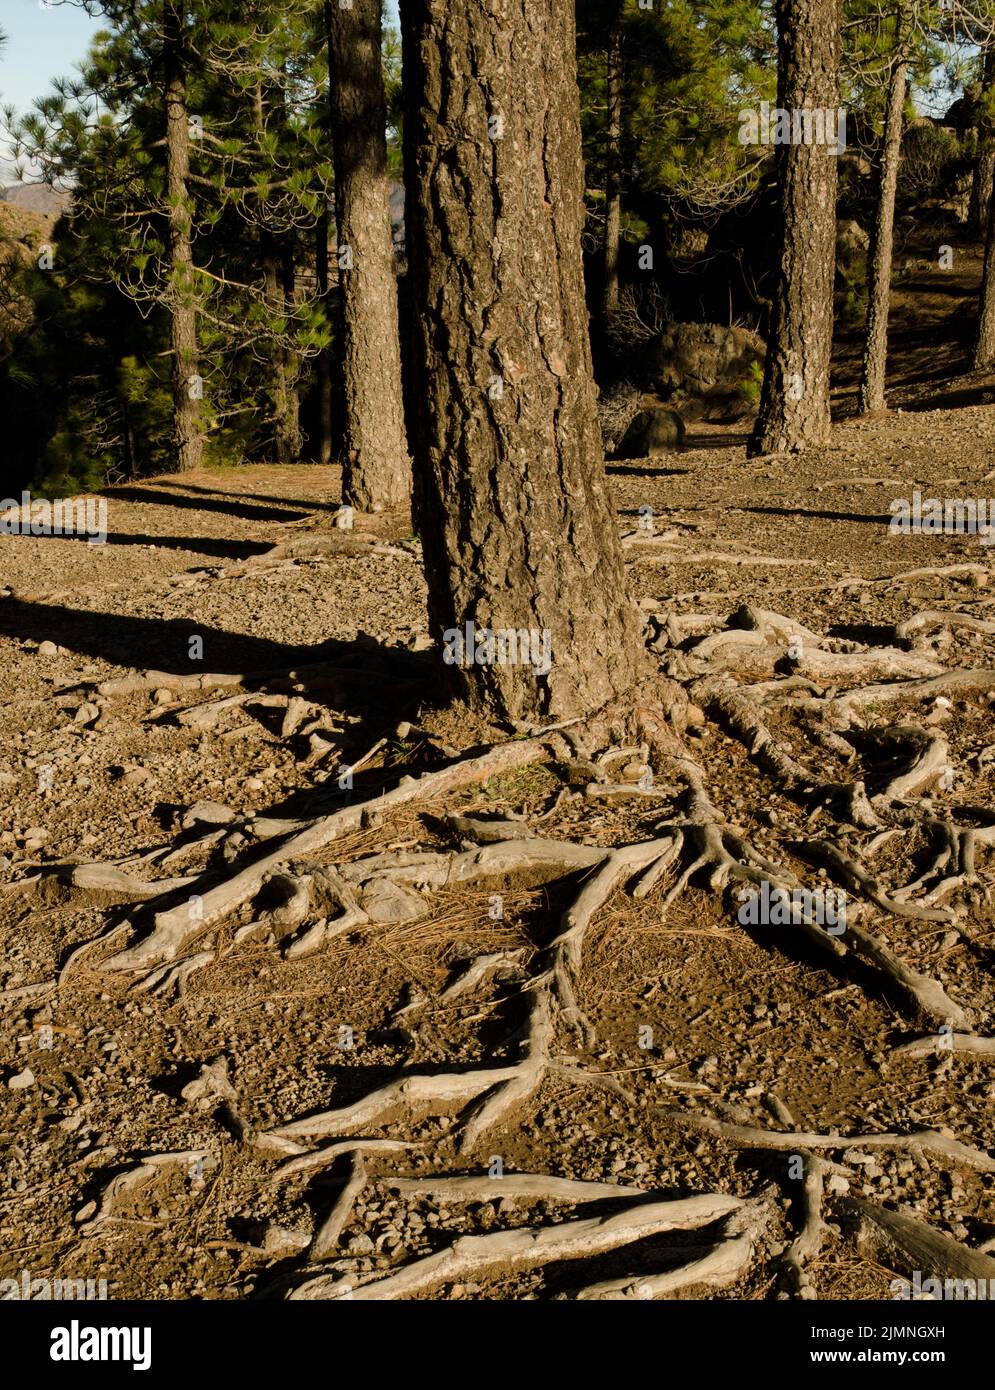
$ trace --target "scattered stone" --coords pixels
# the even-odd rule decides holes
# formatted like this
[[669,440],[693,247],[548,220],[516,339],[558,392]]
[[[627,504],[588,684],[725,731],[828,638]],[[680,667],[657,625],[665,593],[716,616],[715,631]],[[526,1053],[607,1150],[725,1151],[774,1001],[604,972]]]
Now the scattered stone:
[[394,923],[414,920],[424,915],[428,906],[424,898],[413,890],[386,880],[380,880],[363,889],[361,905],[372,921],[383,923]]

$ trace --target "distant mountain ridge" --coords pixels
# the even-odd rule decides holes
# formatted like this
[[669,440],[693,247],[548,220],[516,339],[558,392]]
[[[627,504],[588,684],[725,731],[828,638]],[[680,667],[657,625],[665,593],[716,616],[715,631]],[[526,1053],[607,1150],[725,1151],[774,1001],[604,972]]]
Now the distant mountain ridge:
[[71,203],[71,194],[67,191],[55,189],[46,184],[17,183],[9,185],[0,191],[0,201],[27,211],[47,216],[58,217]]

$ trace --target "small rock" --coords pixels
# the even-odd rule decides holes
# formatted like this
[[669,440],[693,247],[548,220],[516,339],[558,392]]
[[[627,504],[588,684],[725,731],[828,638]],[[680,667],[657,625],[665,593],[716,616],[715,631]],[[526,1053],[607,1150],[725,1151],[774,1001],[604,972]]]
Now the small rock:
[[41,642],[37,650],[37,655],[45,657],[52,657],[57,655],[58,649],[56,644],[48,640]]
[[421,896],[412,890],[388,880],[378,880],[363,891],[362,907],[373,921],[383,923],[410,921],[423,916],[426,910],[426,902]]
[[306,1233],[272,1223],[266,1227],[261,1247],[267,1255],[278,1257],[298,1253],[310,1244],[310,1236]]
[[24,1090],[36,1085],[36,1079],[30,1068],[25,1068],[24,1070],[11,1076],[7,1082],[8,1089],[13,1090]]
[[236,812],[219,803],[207,800],[200,800],[191,805],[183,815],[181,821],[181,828],[189,829],[200,823],[221,825],[236,819]]
[[230,1082],[228,1072],[228,1059],[223,1054],[212,1062],[202,1066],[196,1078],[187,1084],[181,1091],[182,1099],[200,1109],[210,1108],[220,1101],[234,1099],[236,1094]]

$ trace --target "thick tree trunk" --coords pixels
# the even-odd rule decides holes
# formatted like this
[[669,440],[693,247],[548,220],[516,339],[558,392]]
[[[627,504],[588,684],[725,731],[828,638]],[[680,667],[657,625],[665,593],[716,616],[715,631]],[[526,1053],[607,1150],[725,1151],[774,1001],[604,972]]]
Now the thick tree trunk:
[[[594,710],[632,688],[639,668],[638,628],[627,593],[616,520],[607,489],[593,383],[581,253],[583,179],[573,0],[463,0],[401,0],[404,48],[406,211],[412,304],[416,516],[425,552],[431,630],[456,660],[445,667],[453,688],[493,716],[514,719],[570,717]],[[489,653],[485,633],[520,634],[515,662],[489,659],[508,652],[508,638]],[[477,653],[458,641],[470,622],[484,642]],[[542,646],[548,636],[551,665],[543,671]]]
[[[832,341],[836,214],[837,155],[827,144],[781,144],[777,151],[780,211],[780,260],[760,409],[749,447],[752,456],[826,443],[830,429],[830,362]],[[793,112],[807,108],[836,111],[839,104],[838,68],[840,40],[838,0],[778,0],[778,107]]]
[[325,0],[331,101],[341,296],[341,359],[343,406],[343,502],[364,511],[379,511],[407,503],[410,493],[410,465],[403,412],[396,283],[389,206],[386,137],[386,106],[382,72],[380,0],[353,0],[350,8],[341,8],[332,0]]
[[622,50],[620,17],[621,9],[619,4],[616,21],[610,31],[607,54],[607,115],[606,148],[606,201],[603,258],[604,281],[602,308],[606,318],[619,309],[619,250],[620,244],[622,177],[621,166],[622,100]]
[[980,297],[980,309],[978,330],[973,357],[974,370],[988,370],[995,366],[995,196],[990,200],[985,249],[984,264]]
[[199,420],[199,402],[203,394],[199,371],[196,293],[194,278],[188,184],[190,152],[189,122],[186,93],[186,71],[182,13],[175,0],[166,0],[164,14],[164,59],[165,73],[167,210],[170,277],[169,300],[174,455],[179,471],[188,471],[202,466],[203,442]]
[[[330,464],[332,456],[332,380],[334,345],[321,351],[316,364],[316,384],[318,407],[318,428],[319,432],[317,458],[321,464]],[[328,245],[329,237],[329,213],[324,210],[318,221],[315,234],[316,287],[318,298],[326,307],[326,312],[330,307],[330,290]]]
[[901,152],[903,112],[906,90],[907,63],[900,57],[895,61],[889,80],[875,219],[871,237],[869,259],[868,308],[860,390],[860,413],[865,414],[884,410],[895,203]]

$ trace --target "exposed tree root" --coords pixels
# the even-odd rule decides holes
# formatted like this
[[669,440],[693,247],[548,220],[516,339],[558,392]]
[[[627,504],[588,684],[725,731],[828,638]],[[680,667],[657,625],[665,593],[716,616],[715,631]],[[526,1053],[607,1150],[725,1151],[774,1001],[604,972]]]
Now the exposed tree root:
[[481,1236],[466,1236],[438,1253],[406,1265],[396,1273],[355,1288],[352,1281],[336,1276],[319,1276],[300,1285],[289,1296],[295,1300],[348,1298],[367,1301],[391,1300],[417,1294],[445,1282],[451,1282],[494,1268],[513,1270],[537,1267],[555,1261],[591,1256],[674,1230],[696,1229],[723,1218],[743,1205],[736,1198],[708,1195],[673,1201],[639,1204],[610,1216],[567,1221],[552,1226],[519,1228]]
[[949,1031],[938,1035],[928,1035],[895,1047],[892,1051],[892,1056],[899,1057],[918,1058],[932,1056],[942,1058],[951,1054],[986,1057],[995,1057],[995,1037],[979,1036],[974,1034]]
[[985,1282],[981,1287],[986,1291],[995,1287],[995,1260],[985,1254],[969,1249],[960,1242],[901,1211],[893,1211],[871,1202],[851,1197],[842,1204],[843,1210],[854,1218],[857,1224],[857,1246],[877,1261],[908,1276]]
[[331,1257],[336,1251],[341,1234],[349,1220],[356,1200],[366,1183],[367,1175],[362,1152],[356,1149],[349,1157],[349,1169],[346,1181],[334,1205],[315,1234],[308,1251],[308,1259],[316,1263]]
[[632,1276],[590,1285],[578,1291],[573,1297],[579,1301],[610,1301],[651,1300],[692,1287],[723,1288],[737,1283],[745,1276],[753,1259],[754,1243],[747,1235],[708,1247],[702,1255],[677,1269],[653,1276]]
[[784,1263],[794,1282],[798,1296],[804,1299],[815,1299],[816,1293],[805,1270],[805,1263],[818,1255],[826,1228],[822,1218],[822,1210],[826,1165],[816,1154],[808,1154],[804,1161],[804,1181],[802,1197],[805,1216],[803,1229],[785,1253]]
[[156,914],[152,933],[141,942],[103,963],[103,969],[141,969],[173,959],[191,933],[207,927],[229,915],[255,895],[267,875],[279,869],[291,858],[302,857],[320,850],[345,833],[361,828],[370,818],[380,816],[396,806],[417,800],[428,800],[517,767],[548,757],[545,745],[536,740],[520,740],[497,746],[481,755],[416,778],[410,778],[375,800],[348,807],[311,822],[221,884],[209,889],[192,901]]
[[890,1133],[870,1133],[852,1136],[832,1135],[803,1132],[784,1133],[760,1129],[664,1107],[657,1107],[659,1112],[678,1124],[709,1132],[735,1147],[745,1149],[770,1149],[795,1153],[810,1151],[844,1151],[851,1148],[866,1149],[876,1148],[908,1152],[917,1155],[930,1156],[942,1166],[969,1167],[980,1172],[995,1172],[995,1158],[936,1131],[924,1130],[905,1135]]
[[[995,1055],[995,1040],[974,1033],[972,1011],[903,960],[867,924],[870,906],[898,921],[948,924],[987,891],[977,869],[977,850],[995,844],[995,814],[983,807],[938,808],[932,792],[950,768],[951,744],[937,729],[944,705],[919,725],[876,722],[880,706],[945,694],[995,690],[995,671],[945,670],[923,641],[930,632],[992,635],[995,625],[962,612],[928,609],[894,626],[894,646],[876,647],[820,634],[771,610],[741,607],[727,623],[705,614],[652,614],[652,646],[669,674],[637,691],[630,706],[532,731],[332,813],[304,821],[249,816],[207,803],[189,809],[181,824],[195,838],[122,865],[42,865],[28,885],[43,892],[49,879],[112,903],[151,904],[151,930],[99,964],[102,970],[142,973],[131,992],[170,991],[250,938],[265,938],[293,961],[352,931],[426,916],[432,891],[493,885],[533,888],[569,879],[570,900],[552,931],[526,948],[487,951],[470,959],[437,994],[421,986],[390,1015],[396,1026],[513,976],[515,989],[493,1001],[516,1011],[505,1051],[477,1064],[404,1072],[350,1103],[240,1136],[262,1156],[282,1160],[270,1180],[278,1184],[344,1163],[344,1185],[311,1239],[304,1263],[313,1266],[340,1255],[339,1241],[367,1184],[453,1203],[495,1198],[582,1204],[629,1199],[616,1214],[462,1237],[449,1247],[380,1276],[306,1275],[290,1297],[382,1300],[412,1296],[481,1271],[527,1269],[615,1249],[667,1232],[725,1222],[722,1234],[662,1271],[580,1284],[570,1296],[584,1301],[658,1298],[694,1286],[722,1288],[743,1280],[772,1212],[769,1205],[716,1194],[665,1202],[639,1188],[538,1175],[368,1176],[366,1158],[412,1148],[405,1137],[369,1136],[379,1127],[444,1117],[460,1152],[471,1153],[529,1105],[549,1078],[600,1086],[646,1108],[616,1080],[556,1051],[561,1027],[589,1054],[596,1038],[583,1004],[583,954],[591,923],[621,889],[666,915],[691,885],[785,903],[785,924],[817,946],[831,968],[854,956],[909,1002],[911,1015],[939,1031],[893,1048],[893,1056]],[[941,1132],[836,1134],[800,1131],[777,1097],[770,1100],[780,1131],[654,1105],[655,1114],[735,1148],[784,1151],[803,1158],[802,1226],[782,1260],[798,1296],[815,1297],[811,1271],[824,1237],[825,1177],[853,1176],[829,1157],[856,1149],[904,1152],[946,1168],[995,1173],[995,1157]],[[838,844],[833,833],[779,842],[797,860],[819,866],[854,899],[837,934],[805,903],[805,886],[792,868],[769,857],[727,820],[708,792],[704,768],[692,751],[715,737],[706,718],[740,743],[776,789],[808,812],[849,826]],[[180,677],[151,672],[99,687],[105,699],[164,687],[177,694],[225,692],[177,714],[188,727],[211,730],[227,712],[256,704],[283,711],[282,736],[316,736],[313,762],[325,755],[316,693],[363,674],[321,667],[306,672]],[[534,815],[453,813],[428,821],[440,847],[397,848],[329,865],[314,858],[343,836],[379,825],[396,807],[431,803],[535,762],[556,762],[564,785],[549,810]],[[534,830],[567,803],[570,819],[587,801],[599,825],[617,804],[653,827],[647,838],[615,846],[541,837]],[[929,861],[913,880],[893,889],[866,866],[873,856],[909,834],[926,840]],[[153,1155],[111,1181],[86,1229],[108,1219],[120,1199],[169,1163],[198,1155]],[[148,879],[187,853],[215,851],[211,869],[195,877]],[[796,754],[775,721],[795,718],[808,748]],[[906,1230],[863,1214],[862,1220],[919,1250]],[[230,931],[185,956],[201,936],[231,919]],[[118,922],[99,940],[106,944],[131,924]],[[847,771],[821,773],[828,754]],[[960,1267],[948,1250],[936,1268]],[[381,739],[353,767],[376,757]]]

